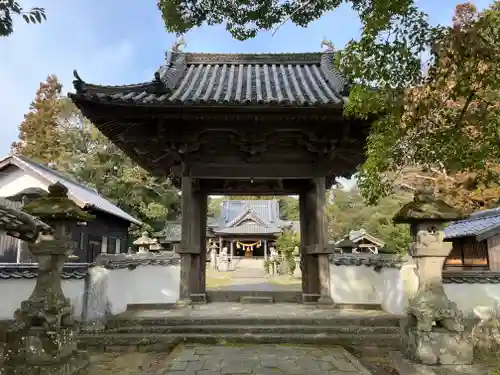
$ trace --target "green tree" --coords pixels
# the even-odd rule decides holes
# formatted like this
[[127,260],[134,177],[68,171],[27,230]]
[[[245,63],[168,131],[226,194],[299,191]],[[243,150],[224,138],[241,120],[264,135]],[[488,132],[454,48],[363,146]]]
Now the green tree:
[[156,177],[152,176],[126,156],[88,121],[74,105],[71,101],[65,98],[62,102],[64,103],[64,109],[61,114],[60,125],[60,132],[66,155],[57,167],[69,173],[80,181],[94,188],[127,212],[139,219],[145,224],[145,228],[137,229],[133,234],[138,234],[140,230],[146,229],[152,231],[157,231],[163,228],[165,220],[178,216],[180,212],[180,199],[177,190],[166,177]]
[[327,206],[326,210],[328,226],[329,236],[331,240],[339,240],[353,230],[358,230],[362,228],[372,235],[383,240],[386,244],[384,251],[391,252],[406,252],[410,241],[410,233],[408,225],[397,225],[392,222],[392,218],[402,205],[411,199],[411,194],[407,193],[400,193],[391,197],[387,197],[381,200],[378,205],[372,206],[367,205],[364,200],[359,189],[355,187],[348,191],[338,188],[332,190],[333,195],[333,199]]
[[276,240],[276,248],[281,252],[284,261],[286,261],[291,274],[295,272],[296,265],[294,257],[294,253],[296,248],[300,247],[300,238],[298,233],[294,231],[290,230],[284,230],[279,235]]
[[4,37],[9,35],[13,33],[14,29],[14,16],[21,16],[26,23],[36,24],[41,23],[46,20],[45,9],[36,7],[26,10],[22,7],[18,1],[10,0],[0,0],[0,36]]
[[180,209],[180,198],[177,190],[166,177],[153,177],[125,155],[89,122],[69,99],[60,95],[62,87],[55,76],[49,76],[46,82],[42,82],[29,111],[19,128],[19,141],[13,144],[13,151],[20,153],[52,168],[96,190],[124,210],[144,223],[144,229],[135,228],[132,235],[136,235],[143,229],[157,231],[163,228],[166,219],[178,216]]
[[56,165],[62,155],[61,142],[59,130],[59,122],[61,111],[61,107],[60,103],[62,86],[55,75],[50,75],[45,82],[40,83],[40,86],[36,93],[34,101],[31,103],[29,111],[24,117],[23,121],[19,127],[19,141],[12,144],[12,151],[24,155],[33,159],[38,162],[49,165]]

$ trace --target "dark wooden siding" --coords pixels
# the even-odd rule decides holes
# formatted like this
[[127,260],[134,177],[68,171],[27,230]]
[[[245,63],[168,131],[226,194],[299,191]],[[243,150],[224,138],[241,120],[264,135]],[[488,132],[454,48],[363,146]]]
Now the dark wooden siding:
[[[103,237],[106,239],[108,253],[115,253],[118,238],[119,242],[119,252],[127,252],[128,246],[128,236],[129,222],[109,214],[99,211],[92,211],[91,213],[96,216],[95,220],[89,222],[84,226],[80,226],[75,223],[70,225],[69,229],[75,248],[73,253],[77,258],[68,260],[72,262],[85,263],[94,261],[97,255],[101,254]],[[0,262],[5,263],[12,263],[17,262],[18,240],[4,233],[0,233]],[[21,251],[20,262],[25,263],[37,262],[28,248],[28,244],[21,241]],[[21,203],[9,201],[6,202],[16,208],[21,208]]]
[[[17,261],[18,245],[19,241],[18,239],[9,235],[4,232],[0,232],[0,263],[11,263]],[[9,207],[13,208],[20,209],[22,205],[20,202],[16,202],[8,200],[4,198],[0,198],[1,203]]]
[[129,222],[122,219],[106,213],[98,211],[93,211],[92,214],[96,216],[95,220],[88,222],[85,226],[73,225],[70,230],[72,239],[75,243],[76,247],[74,253],[78,257],[77,262],[93,262],[103,249],[103,240],[106,239],[106,249],[108,253],[116,253],[117,238],[119,241],[119,252],[123,253],[127,252],[128,244],[128,236]]
[[489,261],[487,245],[487,241],[478,241],[473,237],[465,237],[452,240],[453,246],[452,250],[445,263],[445,269],[454,270],[489,270]]

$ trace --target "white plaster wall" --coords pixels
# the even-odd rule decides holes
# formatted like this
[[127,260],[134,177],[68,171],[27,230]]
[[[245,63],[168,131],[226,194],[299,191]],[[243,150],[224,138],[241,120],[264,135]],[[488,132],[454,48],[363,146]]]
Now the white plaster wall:
[[94,267],[90,269],[88,319],[93,320],[104,318],[106,314],[117,314],[126,310],[128,304],[149,304],[176,303],[179,297],[180,275],[180,266],[167,265],[169,266],[151,265],[153,266],[138,266],[134,269],[119,269],[109,270],[102,267]]
[[335,303],[356,304],[380,304],[384,310],[396,315],[402,314],[404,310],[403,304],[405,299],[404,284],[401,278],[399,269],[395,268],[383,268],[378,271],[374,271],[373,267],[362,266],[338,266],[330,264],[331,286],[331,296]]
[[[493,309],[500,313],[500,284],[478,284],[480,283],[473,284],[465,283],[461,284],[449,283],[445,283],[444,289],[448,297],[457,304],[466,317],[474,317],[473,309],[478,306],[485,306]],[[416,292],[418,285],[418,278],[414,270],[416,267],[414,263],[410,263],[406,265],[407,273],[402,274],[403,283],[407,286],[405,296],[405,307],[409,300]]]
[[[21,302],[29,298],[35,286],[35,279],[8,279],[6,280],[0,280],[0,320],[12,319],[14,316],[14,312],[20,307]],[[85,282],[82,278],[81,280],[63,280],[62,283],[63,291],[66,297],[70,299],[72,304],[75,308],[74,315],[76,319],[81,319],[84,300],[84,286]]]
[[9,173],[5,173],[0,175],[0,197],[8,197],[14,195],[27,188],[39,188],[47,190],[48,185],[41,181],[33,175],[27,173],[20,169],[16,167],[16,169],[12,168]]
[[372,303],[381,303],[381,299],[378,290],[380,276],[374,271],[372,267],[360,266],[339,266],[332,264],[330,265],[331,287],[331,296],[334,302],[339,303],[353,304]]
[[[418,286],[418,278],[415,272],[416,266],[411,259],[400,268],[384,268],[379,272],[374,271],[372,267],[360,266],[339,266],[331,265],[331,296],[334,302],[350,304],[374,303],[381,304],[383,310],[395,315],[403,315],[408,304],[408,300],[416,293]],[[473,309],[478,306],[486,306],[494,309],[500,314],[500,284],[453,284],[445,283],[444,289],[450,299],[456,303],[466,317],[474,317]]]

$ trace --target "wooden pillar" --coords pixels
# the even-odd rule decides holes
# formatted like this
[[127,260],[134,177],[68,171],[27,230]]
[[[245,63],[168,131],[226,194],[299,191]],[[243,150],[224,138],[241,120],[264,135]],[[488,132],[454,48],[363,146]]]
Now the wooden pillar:
[[308,248],[313,242],[312,223],[310,219],[311,217],[310,193],[304,192],[299,195],[300,217],[300,236],[301,240],[300,259],[300,264],[302,276],[302,284],[303,302],[306,303],[317,302],[320,296],[317,260],[315,254],[308,254]]
[[265,239],[264,241],[263,239],[264,253],[264,260],[267,261],[267,254],[268,248],[267,239]]
[[311,180],[311,187],[300,195],[301,254],[301,262],[303,297],[304,302],[332,303],[330,288],[330,269],[329,254],[331,250],[327,242],[327,228],[325,208],[325,200],[326,188],[325,177]]
[[206,302],[205,287],[205,271],[206,249],[206,225],[207,195],[194,189],[194,182],[192,178],[188,176],[182,176],[182,230],[181,241],[178,251],[181,257],[181,269],[179,301],[199,303],[198,302]]
[[495,272],[500,272],[500,233],[494,236],[487,239],[487,246],[489,265],[489,270]]

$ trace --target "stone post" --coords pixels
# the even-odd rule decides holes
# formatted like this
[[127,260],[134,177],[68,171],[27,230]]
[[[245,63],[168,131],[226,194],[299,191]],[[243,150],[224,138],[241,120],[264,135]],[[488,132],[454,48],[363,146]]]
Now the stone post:
[[15,313],[15,322],[8,331],[5,361],[6,374],[73,374],[88,365],[88,354],[77,350],[76,327],[73,317],[73,307],[62,291],[61,275],[64,262],[72,252],[75,245],[71,240],[67,228],[68,222],[84,222],[94,218],[81,209],[67,197],[67,188],[60,183],[49,186],[49,194],[31,202],[24,207],[25,212],[41,219],[52,227],[51,233],[39,235],[35,243],[30,244],[29,248],[38,261],[38,273],[35,287],[30,297],[21,303],[21,307]]
[[473,342],[464,334],[464,322],[462,313],[454,302],[447,297],[442,281],[442,271],[444,263],[452,248],[452,244],[444,241],[444,228],[446,222],[463,218],[460,214],[444,202],[436,199],[430,190],[421,189],[415,195],[414,200],[403,207],[394,217],[394,222],[410,224],[413,239],[410,248],[410,254],[415,261],[419,283],[417,293],[408,301],[407,316],[402,328],[402,340],[404,353],[411,360],[428,365],[450,364],[471,364],[473,359]]

